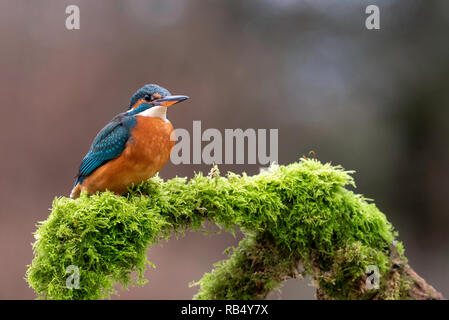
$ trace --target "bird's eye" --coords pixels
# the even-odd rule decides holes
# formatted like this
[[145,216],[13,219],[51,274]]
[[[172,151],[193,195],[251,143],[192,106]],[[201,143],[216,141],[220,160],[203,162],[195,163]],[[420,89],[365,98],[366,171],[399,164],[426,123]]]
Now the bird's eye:
[[143,98],[147,101],[152,101],[152,99],[153,99],[151,95],[147,95]]

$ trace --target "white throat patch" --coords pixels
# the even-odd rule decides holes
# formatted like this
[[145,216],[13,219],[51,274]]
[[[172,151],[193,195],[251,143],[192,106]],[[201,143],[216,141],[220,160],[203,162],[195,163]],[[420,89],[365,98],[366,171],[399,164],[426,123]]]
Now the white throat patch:
[[142,112],[138,113],[138,115],[148,117],[156,117],[160,118],[164,120],[168,120],[167,119],[166,115],[167,107],[163,106],[155,106],[153,107],[148,109]]

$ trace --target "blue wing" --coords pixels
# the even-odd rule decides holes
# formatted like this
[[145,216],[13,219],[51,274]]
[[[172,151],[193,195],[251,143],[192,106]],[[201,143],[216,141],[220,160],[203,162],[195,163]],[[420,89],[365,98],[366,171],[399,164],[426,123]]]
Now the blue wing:
[[110,160],[120,155],[125,148],[127,142],[130,136],[130,130],[136,121],[134,117],[128,117],[130,118],[113,121],[104,127],[97,135],[93,142],[89,151],[81,163],[75,184],[80,183],[96,169]]

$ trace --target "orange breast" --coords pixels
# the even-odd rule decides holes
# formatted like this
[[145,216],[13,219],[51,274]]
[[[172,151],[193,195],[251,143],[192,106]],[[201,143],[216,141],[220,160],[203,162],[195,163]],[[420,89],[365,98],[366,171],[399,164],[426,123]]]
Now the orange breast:
[[131,137],[128,141],[124,151],[116,158],[108,162],[97,169],[89,176],[85,179],[80,187],[80,191],[85,190],[91,194],[97,191],[102,191],[109,190],[119,194],[124,194],[131,185],[137,184],[148,179],[156,174],[166,163],[170,157],[170,153],[174,145],[174,141],[169,140],[174,128],[169,121],[158,118],[146,117],[138,116],[136,125],[131,131]]

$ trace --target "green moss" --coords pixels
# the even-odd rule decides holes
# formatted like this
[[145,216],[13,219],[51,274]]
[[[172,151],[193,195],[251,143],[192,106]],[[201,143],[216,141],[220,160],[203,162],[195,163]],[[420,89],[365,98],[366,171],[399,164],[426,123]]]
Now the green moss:
[[199,282],[193,283],[191,285],[201,286],[200,292],[193,298],[198,299],[230,300],[231,299],[264,299],[269,292],[280,288],[284,279],[285,275],[290,274],[296,266],[295,259],[288,259],[289,252],[283,251],[278,247],[273,245],[273,238],[267,233],[261,233],[257,234],[250,234],[240,242],[238,247],[229,250],[230,259],[216,263],[215,268],[211,273],[206,273]]
[[[193,179],[177,178],[166,181],[155,177],[130,190],[126,196],[116,196],[108,192],[90,196],[84,194],[78,199],[58,198],[54,200],[52,211],[47,220],[39,224],[33,249],[35,257],[27,272],[27,280],[41,298],[60,299],[95,299],[109,297],[116,282],[125,286],[144,283],[143,275],[147,264],[146,251],[148,247],[175,232],[180,235],[188,228],[199,230],[206,218],[231,233],[238,226],[247,237],[233,251],[229,260],[217,264],[215,270],[207,274],[197,284],[201,286],[197,298],[246,299],[263,297],[271,290],[279,287],[285,274],[289,274],[297,262],[301,261],[306,273],[313,274],[321,288],[332,298],[360,298],[355,289],[368,265],[378,265],[382,276],[389,271],[389,250],[396,235],[384,214],[365,198],[345,188],[354,185],[350,172],[312,159],[303,159],[286,166],[275,166],[255,176],[229,174],[225,177],[220,176],[217,169],[210,178],[197,173]],[[66,289],[66,269],[71,264],[80,268],[80,289]],[[255,267],[244,267],[249,261],[260,263]],[[134,280],[130,275],[134,270],[137,275]],[[403,255],[402,243],[397,246]]]

